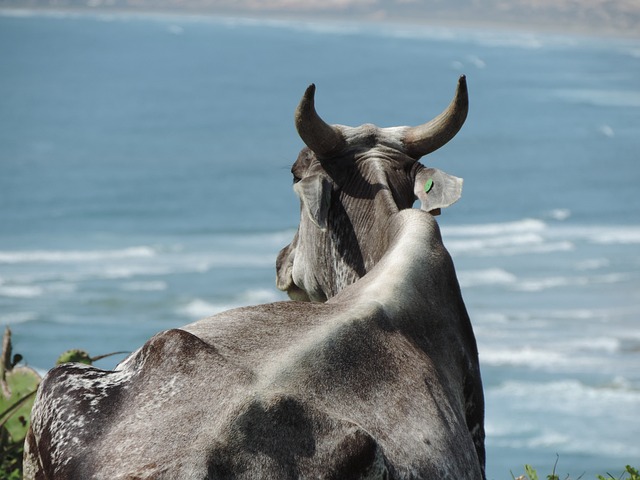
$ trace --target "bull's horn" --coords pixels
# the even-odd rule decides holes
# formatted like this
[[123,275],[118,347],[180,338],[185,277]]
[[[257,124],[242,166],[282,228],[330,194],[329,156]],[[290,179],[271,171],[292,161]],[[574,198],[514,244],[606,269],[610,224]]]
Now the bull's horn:
[[443,146],[455,136],[464,123],[468,112],[468,94],[466,82],[466,78],[463,74],[459,79],[455,96],[447,108],[439,115],[432,120],[424,124],[414,127],[412,127],[407,130],[403,139],[406,153],[410,156],[417,159],[434,151]]
[[295,112],[295,124],[299,135],[305,144],[315,153],[320,156],[329,154],[338,150],[344,145],[345,141],[341,132],[336,128],[326,123],[320,118],[315,109],[314,105],[315,85],[311,84],[306,90]]

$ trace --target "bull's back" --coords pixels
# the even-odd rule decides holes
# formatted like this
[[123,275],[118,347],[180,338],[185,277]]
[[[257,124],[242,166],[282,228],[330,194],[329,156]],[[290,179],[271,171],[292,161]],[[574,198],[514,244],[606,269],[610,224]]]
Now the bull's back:
[[[33,473],[42,468],[58,478],[383,478],[425,478],[481,478],[474,468],[473,449],[457,399],[440,383],[438,373],[430,359],[398,331],[393,331],[373,310],[359,317],[336,306],[306,305],[304,311],[285,304],[269,306],[269,313],[254,307],[192,325],[186,329],[200,333],[205,339],[183,330],[170,330],[154,337],[116,372],[104,372],[90,367],[62,366],[51,372],[43,384],[36,406],[27,461]],[[237,335],[246,334],[235,350],[230,335],[235,328]],[[277,312],[279,327],[262,323],[267,316],[273,318]],[[62,399],[60,392],[73,392]],[[245,318],[241,325],[234,316]]]

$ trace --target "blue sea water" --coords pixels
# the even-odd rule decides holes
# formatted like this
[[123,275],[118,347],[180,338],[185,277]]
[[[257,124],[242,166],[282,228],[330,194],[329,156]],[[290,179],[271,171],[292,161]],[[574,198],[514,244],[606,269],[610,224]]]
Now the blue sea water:
[[[640,463],[640,41],[408,25],[302,22],[230,18],[117,14],[41,14],[0,11],[0,325],[13,328],[15,350],[44,372],[66,348],[84,348],[93,355],[136,348],[153,334],[235,306],[285,299],[274,285],[275,254],[292,239],[299,213],[288,170],[302,145],[293,128],[292,113],[307,84],[317,83],[316,107],[327,122],[344,124],[413,125],[431,119],[450,102],[458,75],[467,74],[472,104],[466,125],[451,143],[422,161],[466,179],[462,200],[439,216],[445,243],[452,254],[478,339],[487,400],[488,478],[509,479],[528,462],[549,473],[559,455],[557,473],[592,478],[595,473],[620,473],[624,465]],[[123,355],[97,362],[101,368],[112,368]]]

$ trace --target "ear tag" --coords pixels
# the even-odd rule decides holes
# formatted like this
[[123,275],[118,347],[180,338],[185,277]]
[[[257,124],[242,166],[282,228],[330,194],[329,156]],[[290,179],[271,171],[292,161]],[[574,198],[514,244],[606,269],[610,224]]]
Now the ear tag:
[[425,184],[424,188],[424,192],[427,193],[432,189],[434,184],[433,179],[429,178]]

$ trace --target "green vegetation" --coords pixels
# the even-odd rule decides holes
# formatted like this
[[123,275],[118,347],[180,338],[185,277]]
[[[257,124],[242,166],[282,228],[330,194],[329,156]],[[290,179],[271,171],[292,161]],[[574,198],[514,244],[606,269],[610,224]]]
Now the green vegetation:
[[36,391],[41,379],[37,372],[29,367],[16,365],[23,359],[19,354],[12,356],[11,333],[7,327],[4,335],[2,345],[2,356],[0,360],[0,479],[20,479],[22,471],[22,459],[24,438],[28,429],[28,422]]
[[[552,472],[545,477],[540,477],[535,469],[529,465],[524,465],[525,474],[517,477],[512,476],[513,480],[574,480],[569,475],[561,478],[556,472],[557,460]],[[597,475],[596,480],[640,480],[640,474],[638,470],[628,465],[627,465],[624,472],[617,477],[607,472],[606,476],[601,475]],[[583,478],[582,475],[574,479],[579,480]]]
[[[636,469],[628,465],[627,465],[625,469],[625,473],[622,474],[627,476],[627,480],[640,480],[640,472]],[[608,473],[606,477],[599,475],[597,476],[598,480],[608,480],[612,479],[623,478],[623,476],[615,477]]]
[[[12,355],[11,331],[7,327],[3,336],[2,349],[2,355],[0,359],[0,480],[18,480],[22,478],[22,464],[25,438],[29,427],[30,414],[41,379],[40,375],[32,368],[19,364],[23,357],[19,354]],[[57,365],[70,362],[84,363],[90,365],[97,360],[120,352],[94,357],[90,357],[88,353],[82,350],[70,350],[61,354],[56,363]]]

